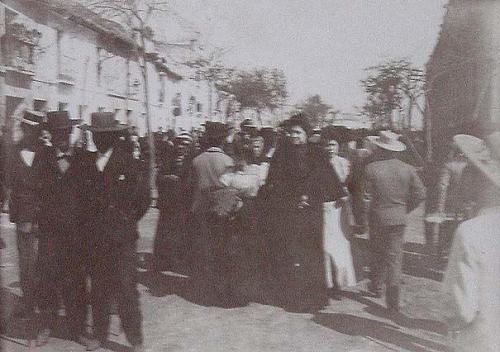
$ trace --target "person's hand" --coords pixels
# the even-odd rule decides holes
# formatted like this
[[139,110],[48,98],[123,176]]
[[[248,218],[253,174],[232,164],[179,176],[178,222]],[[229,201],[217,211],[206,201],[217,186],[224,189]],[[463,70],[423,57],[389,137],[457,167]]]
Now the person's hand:
[[171,175],[167,175],[164,177],[168,180],[173,181],[178,181],[180,179],[179,176],[172,174]]
[[302,197],[301,195],[301,199],[298,205],[299,210],[300,209],[304,209],[311,206],[310,205],[308,202],[309,198],[307,195],[303,195]]
[[33,224],[30,222],[22,222],[17,225],[19,231],[23,233],[31,233],[31,232],[33,228]]

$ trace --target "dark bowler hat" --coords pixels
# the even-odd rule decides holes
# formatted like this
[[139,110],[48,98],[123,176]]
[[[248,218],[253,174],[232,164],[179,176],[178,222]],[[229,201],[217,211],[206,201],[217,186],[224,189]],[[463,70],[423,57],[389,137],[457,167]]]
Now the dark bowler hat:
[[70,130],[74,125],[78,124],[82,121],[78,119],[70,119],[68,111],[48,111],[47,114],[46,128],[50,131],[65,130]]
[[91,125],[84,127],[94,133],[116,132],[128,130],[129,126],[125,124],[121,124],[118,120],[115,119],[115,114],[112,112],[96,112],[91,114]]
[[35,127],[37,127],[43,123],[45,119],[45,114],[42,112],[31,110],[26,110],[23,115],[21,119],[19,119],[20,122],[27,125]]
[[205,133],[207,137],[216,138],[223,138],[227,136],[228,134],[228,129],[226,124],[219,122],[217,122],[207,121],[205,127]]

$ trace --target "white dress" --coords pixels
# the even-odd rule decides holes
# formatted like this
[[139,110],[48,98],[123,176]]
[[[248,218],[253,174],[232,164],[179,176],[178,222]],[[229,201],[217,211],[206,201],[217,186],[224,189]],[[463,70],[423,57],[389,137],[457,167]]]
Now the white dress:
[[451,320],[460,332],[452,339],[453,350],[457,352],[467,352],[471,351],[484,352],[500,352],[500,229],[500,207],[493,207],[488,209],[483,209],[477,217],[464,222],[456,230],[443,283],[443,289],[451,296],[452,309]]
[[[332,269],[336,269],[335,277],[339,288],[348,287],[356,285],[355,269],[354,268],[350,243],[345,234],[347,212],[345,208],[336,208],[336,202],[328,202],[323,204],[323,244],[325,259],[326,285],[330,288],[334,287]],[[331,160],[332,167],[339,166],[343,169],[336,171],[342,183],[345,181],[349,172],[349,164],[348,160],[340,157],[335,157],[335,160]]]

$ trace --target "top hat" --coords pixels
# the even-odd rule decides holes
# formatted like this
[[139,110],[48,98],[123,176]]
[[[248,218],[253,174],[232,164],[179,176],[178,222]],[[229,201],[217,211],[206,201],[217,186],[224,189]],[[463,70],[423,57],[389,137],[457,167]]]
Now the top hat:
[[453,140],[455,144],[462,152],[469,161],[480,171],[498,187],[500,187],[500,130],[491,134],[483,140],[473,136],[460,134],[453,137]]
[[121,124],[118,120],[115,119],[115,114],[111,112],[96,112],[91,114],[91,126],[86,126],[84,127],[94,133],[118,132],[128,130],[129,126],[125,124]]
[[23,116],[18,120],[22,123],[30,126],[37,127],[43,123],[45,119],[45,114],[42,112],[31,110],[25,110]]
[[50,131],[62,130],[66,130],[71,129],[74,125],[78,124],[82,121],[78,119],[70,119],[68,111],[48,111],[47,114],[47,120],[45,124],[47,129]]
[[391,131],[380,131],[378,137],[373,139],[373,143],[377,146],[381,148],[389,151],[400,152],[406,150],[406,145],[398,140],[401,136]]

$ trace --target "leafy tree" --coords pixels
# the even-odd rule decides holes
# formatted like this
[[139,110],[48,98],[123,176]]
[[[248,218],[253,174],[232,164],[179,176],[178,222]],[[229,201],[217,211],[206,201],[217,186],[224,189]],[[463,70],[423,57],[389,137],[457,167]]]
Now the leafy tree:
[[375,124],[380,126],[393,128],[391,116],[393,110],[402,108],[406,102],[408,109],[407,116],[408,118],[407,125],[411,126],[411,116],[412,110],[417,104],[417,100],[424,92],[425,77],[422,70],[414,67],[410,62],[405,59],[391,60],[385,63],[365,69],[369,72],[367,79],[361,81],[363,87],[367,96],[367,102],[363,107],[362,112],[374,120]]
[[234,70],[235,69],[226,70],[216,85],[218,89],[232,95],[239,104],[241,109],[253,109],[258,112],[259,120],[261,112],[267,109],[272,111],[283,106],[288,95],[286,77],[282,71],[275,69],[264,69],[256,69],[252,71]]
[[316,94],[306,98],[304,102],[296,106],[296,108],[306,114],[310,120],[310,123],[314,126],[322,126],[329,122],[329,116],[331,112],[332,106],[324,103],[320,95]]

